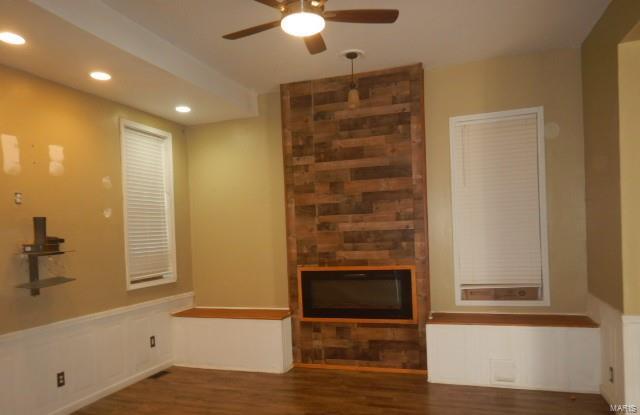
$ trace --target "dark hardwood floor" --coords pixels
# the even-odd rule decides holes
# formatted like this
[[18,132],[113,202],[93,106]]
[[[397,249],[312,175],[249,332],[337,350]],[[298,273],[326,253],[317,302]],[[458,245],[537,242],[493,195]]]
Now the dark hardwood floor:
[[559,393],[431,384],[422,376],[334,371],[329,370],[295,369],[284,375],[278,375],[180,368],[169,368],[170,373],[155,379],[149,378],[101,400],[77,412],[81,415],[142,414],[170,414],[193,415],[207,414],[234,415],[238,414],[291,415],[295,414],[314,415],[424,414],[439,415],[507,415],[562,414],[583,415],[608,413],[608,407],[599,395]]

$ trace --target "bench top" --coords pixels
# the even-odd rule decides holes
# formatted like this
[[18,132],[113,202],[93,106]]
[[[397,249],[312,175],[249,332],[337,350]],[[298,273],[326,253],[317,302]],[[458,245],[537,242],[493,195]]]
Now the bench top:
[[273,320],[283,320],[291,315],[291,311],[284,309],[237,309],[197,307],[171,314],[175,317],[196,318],[240,319]]
[[534,314],[495,314],[473,313],[433,313],[430,319],[427,320],[427,324],[469,325],[515,326],[546,327],[596,328],[599,326],[587,316],[581,315]]

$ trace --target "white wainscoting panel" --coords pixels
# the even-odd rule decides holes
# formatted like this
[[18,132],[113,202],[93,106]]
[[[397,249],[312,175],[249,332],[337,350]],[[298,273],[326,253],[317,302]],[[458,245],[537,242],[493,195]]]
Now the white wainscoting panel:
[[[129,385],[171,365],[173,361],[171,322],[170,313],[191,307],[193,303],[193,292],[72,319],[0,336],[0,402],[0,414],[23,415],[67,414],[117,390]],[[64,371],[67,384],[63,387],[57,388],[56,375]],[[156,347],[151,349],[149,339],[152,335],[156,337]]]
[[292,368],[291,317],[279,320],[237,319],[215,318],[199,318],[173,317],[175,340],[175,364],[179,366],[227,370],[234,370],[254,372],[279,373],[284,373]]
[[589,317],[600,325],[601,359],[601,367],[600,392],[607,402],[611,404],[624,404],[625,385],[622,316],[622,312],[614,308],[605,302],[594,296],[589,295],[588,300],[588,313]]
[[624,367],[624,376],[625,380],[624,385],[625,390],[624,403],[640,408],[640,316],[633,315],[624,315],[622,318],[623,331]]
[[598,328],[528,327],[518,326],[460,325],[427,324],[428,376],[429,382],[455,384],[561,391],[599,393],[600,365],[600,341]]

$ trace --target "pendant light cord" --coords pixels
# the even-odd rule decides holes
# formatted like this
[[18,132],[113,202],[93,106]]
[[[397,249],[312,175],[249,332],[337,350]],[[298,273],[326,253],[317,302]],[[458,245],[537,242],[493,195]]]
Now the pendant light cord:
[[351,88],[353,89],[355,88],[354,75],[354,59],[351,59]]

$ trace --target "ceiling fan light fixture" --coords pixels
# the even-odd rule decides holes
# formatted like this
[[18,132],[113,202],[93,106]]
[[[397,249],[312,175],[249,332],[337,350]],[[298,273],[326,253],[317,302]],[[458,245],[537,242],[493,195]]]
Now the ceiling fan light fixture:
[[325,27],[326,23],[324,18],[320,15],[316,13],[303,11],[289,14],[281,20],[281,26],[284,32],[293,36],[300,37],[308,37],[320,33]]

